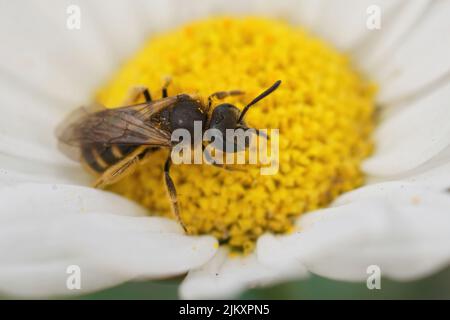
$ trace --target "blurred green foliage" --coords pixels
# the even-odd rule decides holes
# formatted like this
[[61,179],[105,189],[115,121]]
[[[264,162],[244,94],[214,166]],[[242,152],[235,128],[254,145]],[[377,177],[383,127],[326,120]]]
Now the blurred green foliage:
[[[307,279],[280,284],[270,287],[248,290],[239,297],[241,299],[450,299],[450,268],[424,279],[410,282],[399,282],[386,279],[382,279],[382,288],[379,290],[368,290],[365,283],[354,283],[335,281],[316,276],[312,276]],[[140,282],[131,282],[112,288],[80,297],[82,299],[177,299],[177,289],[182,278],[174,280]]]

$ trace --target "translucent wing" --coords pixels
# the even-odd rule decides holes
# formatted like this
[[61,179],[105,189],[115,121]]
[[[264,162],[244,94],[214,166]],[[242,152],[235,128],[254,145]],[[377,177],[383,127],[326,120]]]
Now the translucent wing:
[[155,124],[150,121],[152,115],[174,104],[181,96],[174,96],[148,103],[122,107],[114,109],[107,109],[97,105],[93,107],[82,107],[76,110],[68,116],[64,122],[56,129],[56,134],[60,143],[60,149],[65,153],[73,158],[79,159],[79,149],[83,146],[91,144],[109,146],[116,144],[125,145],[146,145],[151,146],[166,147],[170,146],[171,140],[170,132],[161,129]]

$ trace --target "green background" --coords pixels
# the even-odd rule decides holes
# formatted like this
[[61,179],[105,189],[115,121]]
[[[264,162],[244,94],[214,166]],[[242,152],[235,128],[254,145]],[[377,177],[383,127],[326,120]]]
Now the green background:
[[[244,299],[450,299],[450,268],[447,269],[426,278],[420,280],[409,282],[398,282],[387,279],[382,279],[380,290],[368,290],[365,283],[354,283],[334,281],[317,276],[312,276],[304,280],[285,283],[269,287],[249,290],[242,294],[239,298]],[[175,280],[155,281],[128,283],[109,289],[79,297],[77,298],[86,299],[177,299],[177,288],[182,278]]]

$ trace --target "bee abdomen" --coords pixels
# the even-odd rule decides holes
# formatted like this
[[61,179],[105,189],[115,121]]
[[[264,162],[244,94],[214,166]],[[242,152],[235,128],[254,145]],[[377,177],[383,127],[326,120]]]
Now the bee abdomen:
[[111,166],[117,163],[121,160],[125,158],[128,154],[134,151],[138,146],[132,145],[118,145],[106,146],[99,144],[90,144],[82,148],[82,160],[89,168],[98,173],[102,173]]

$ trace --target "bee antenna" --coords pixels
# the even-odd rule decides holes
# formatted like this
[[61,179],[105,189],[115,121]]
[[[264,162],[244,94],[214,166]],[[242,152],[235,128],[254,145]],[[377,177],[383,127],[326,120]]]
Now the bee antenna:
[[281,80],[278,80],[269,88],[255,98],[247,105],[246,106],[241,113],[239,118],[238,120],[238,124],[242,120],[247,112],[251,106],[255,104],[270,94],[278,88],[281,83]]

